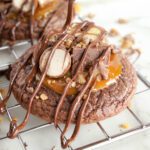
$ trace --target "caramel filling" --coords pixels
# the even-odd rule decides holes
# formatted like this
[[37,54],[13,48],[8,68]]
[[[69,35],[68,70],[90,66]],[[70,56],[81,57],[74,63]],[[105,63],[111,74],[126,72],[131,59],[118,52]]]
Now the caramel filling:
[[120,57],[116,54],[112,54],[110,58],[109,74],[109,78],[106,80],[97,81],[94,87],[95,90],[99,90],[104,88],[108,86],[112,83],[113,83],[114,79],[115,81],[116,79],[122,72],[122,65],[120,59]]
[[[59,1],[53,1],[48,4],[42,7],[38,6],[38,7],[35,12],[34,17],[34,19],[38,19],[36,20],[43,18],[47,16],[47,14],[48,14],[54,11],[57,7],[59,3]],[[18,17],[18,13],[14,11],[15,12],[13,12],[8,15],[7,14],[7,19],[16,19]],[[22,18],[25,20],[29,18],[30,16],[30,12],[24,12],[24,16],[27,18]]]
[[37,19],[42,18],[47,16],[47,14],[53,12],[55,10],[59,3],[59,1],[55,1],[57,0],[53,1],[43,7],[38,7],[36,10],[35,15],[34,13],[34,18]]
[[[117,54],[112,54],[110,60],[110,64],[108,70],[109,68],[109,76],[107,80],[100,80],[100,81],[97,79],[93,89],[95,91],[105,88],[111,84],[112,84],[115,79],[116,81],[116,79],[122,72],[122,66],[119,55]],[[47,77],[46,77],[43,83],[45,86],[60,94],[62,94],[64,91],[64,89],[66,85],[67,84],[65,79],[63,78],[58,79],[54,79]],[[72,95],[76,94],[78,90],[76,86],[74,85],[72,85],[69,89],[67,93],[67,95]]]

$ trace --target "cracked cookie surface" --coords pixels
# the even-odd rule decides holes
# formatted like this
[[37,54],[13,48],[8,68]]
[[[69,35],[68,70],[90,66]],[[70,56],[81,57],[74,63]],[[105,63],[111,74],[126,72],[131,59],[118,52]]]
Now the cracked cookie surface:
[[[93,92],[90,97],[89,101],[87,105],[83,116],[82,123],[90,123],[99,121],[107,118],[117,114],[121,111],[125,109],[128,105],[135,91],[136,85],[136,76],[135,71],[132,66],[129,62],[126,57],[121,55],[121,60],[123,68],[122,69],[122,74],[117,78],[116,82],[106,88],[103,89],[96,92]],[[38,93],[33,102],[32,109],[31,113],[40,117],[52,123],[54,121],[54,117],[55,111],[61,95],[58,94],[52,90],[47,88],[44,86],[42,86]],[[13,87],[13,92],[17,100],[24,108],[28,108],[29,101],[34,89],[37,85],[37,81],[32,82],[32,88],[23,90],[24,80],[25,77],[27,73],[31,70],[31,66],[27,65],[24,69],[22,69],[16,80],[16,82]],[[58,121],[61,122],[66,122],[67,116],[67,114],[71,105],[73,98],[73,96],[67,96],[61,109],[58,117]],[[31,49],[26,52],[26,54],[21,57],[17,63],[13,65],[11,74],[11,78],[12,78],[16,71],[20,63],[31,53]],[[75,113],[73,117],[72,122],[76,122],[77,113],[79,108],[78,108]]]

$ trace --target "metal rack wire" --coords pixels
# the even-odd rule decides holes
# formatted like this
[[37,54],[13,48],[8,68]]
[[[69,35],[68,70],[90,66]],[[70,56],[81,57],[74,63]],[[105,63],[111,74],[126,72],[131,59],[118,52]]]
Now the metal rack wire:
[[[100,122],[96,123],[96,124],[106,137],[105,139],[99,140],[92,143],[87,144],[81,147],[75,148],[77,150],[82,149],[86,149],[93,148],[104,145],[114,142],[127,137],[131,135],[133,135],[144,131],[150,129],[150,123],[146,124],[144,124],[138,116],[128,107],[127,109],[130,113],[136,120],[136,121],[141,125],[137,127],[129,130],[125,132],[113,135],[114,136],[110,136],[107,132],[106,129],[102,126]],[[21,145],[23,150],[27,150],[26,144],[23,140],[20,134],[25,133],[27,133],[41,129],[42,129],[48,126],[53,126],[53,124],[46,123],[23,131],[19,133],[19,135],[17,137]],[[6,108],[7,118],[8,116],[10,122],[12,119],[12,117],[10,111],[11,109],[15,109],[21,106],[19,104],[15,104],[17,105],[11,106]],[[18,57],[17,52],[16,54],[14,47],[13,49],[12,47],[11,52],[14,56],[15,59],[18,59],[19,55]],[[7,87],[8,83],[8,81],[5,81],[0,83],[0,87]],[[9,65],[9,63],[4,65],[2,64],[0,65],[0,69],[4,67]],[[0,47],[0,51],[2,51],[6,49],[8,49],[8,47],[2,47],[1,49]],[[135,94],[143,93],[150,89],[149,86],[147,89],[141,92]],[[25,42],[18,44],[19,46],[22,45],[26,44],[29,42]],[[0,139],[1,140],[5,139],[8,137],[6,136],[1,138]],[[0,93],[0,98],[2,101],[3,97]],[[59,126],[59,131],[62,132],[61,128]],[[69,149],[73,150],[73,149],[70,145]],[[145,85],[145,82],[144,83]]]
[[[98,140],[94,142],[86,144],[85,145],[80,147],[74,148],[71,146],[68,147],[68,149],[75,150],[86,149],[90,149],[105,145],[119,140],[141,132],[145,131],[150,129],[150,122],[146,124],[143,123],[141,119],[137,116],[132,109],[128,107],[127,109],[128,111],[134,118],[139,124],[139,126],[135,128],[133,128],[125,132],[114,134],[116,135],[110,136],[107,132],[107,131],[102,125],[100,122],[95,123],[96,125],[102,132],[105,136],[107,138],[100,140]],[[6,46],[0,47],[0,52],[9,51],[13,56],[14,60],[11,62],[0,64],[0,71],[7,67],[13,62],[18,59],[19,55],[16,52],[14,47],[23,46],[30,43],[28,42],[30,41],[23,41],[19,43],[18,43],[12,47]],[[17,137],[22,147],[22,150],[27,150],[27,143],[22,139],[21,134],[24,133],[28,133],[34,131],[38,131],[36,130],[42,129],[49,126],[53,126],[53,124],[45,123],[46,124],[39,125],[35,127],[30,128],[20,132]],[[12,117],[10,112],[12,109],[16,109],[21,106],[18,104],[16,104],[12,106],[6,108],[6,113],[10,123],[11,119],[12,121]],[[136,95],[142,93],[147,92],[149,89],[150,91],[149,83],[145,80],[143,76],[142,76],[137,72],[139,78],[147,88],[146,90],[136,93]],[[6,80],[1,82],[0,83],[0,88],[6,88],[8,85],[8,81]],[[6,136],[2,137],[0,137],[0,140],[6,139],[8,137]],[[3,98],[3,96],[0,92],[0,100],[4,99]],[[58,129],[60,133],[62,132],[61,128],[59,125]],[[83,20],[83,19],[78,16],[79,20]],[[78,138],[77,140],[79,140]]]

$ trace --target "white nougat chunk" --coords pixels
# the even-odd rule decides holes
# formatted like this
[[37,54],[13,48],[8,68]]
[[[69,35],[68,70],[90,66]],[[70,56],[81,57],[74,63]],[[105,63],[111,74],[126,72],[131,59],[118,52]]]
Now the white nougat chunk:
[[49,77],[57,78],[62,76],[70,69],[71,63],[71,57],[69,53],[67,53],[67,51],[63,49],[56,49],[54,53],[53,52],[53,56],[50,51],[46,50],[42,55],[40,59],[40,63],[39,65],[41,72],[43,72],[45,68],[46,63],[48,60],[48,56],[51,55],[52,55],[51,57],[51,61],[48,69],[47,74]]
[[87,44],[91,41],[93,41],[97,39],[101,32],[100,29],[93,27],[92,28],[91,27],[83,37],[83,41]]
[[[13,3],[12,3],[15,8],[20,9],[21,9],[21,8],[23,4],[26,0],[13,0]],[[23,11],[27,12],[28,11],[31,9],[32,1],[33,0],[28,0],[27,2],[23,7]]]
[[39,1],[39,5],[42,7],[43,7],[47,4],[55,0],[37,0]]

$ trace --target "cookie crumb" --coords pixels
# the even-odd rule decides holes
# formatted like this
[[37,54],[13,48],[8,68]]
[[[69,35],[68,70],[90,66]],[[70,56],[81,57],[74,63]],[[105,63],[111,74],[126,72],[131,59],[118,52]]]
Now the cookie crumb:
[[117,23],[122,24],[127,24],[128,22],[128,20],[123,18],[119,18],[117,21]]
[[84,94],[83,97],[84,100],[88,99],[87,98],[87,94]]
[[80,48],[85,48],[87,42],[88,44],[89,40],[87,39],[82,39],[83,42],[78,43],[76,46]]
[[54,80],[52,80],[51,83],[53,83],[53,84],[57,82]]
[[127,34],[129,35],[124,36],[121,41],[121,48],[132,48],[132,47],[135,42],[135,41],[131,34]]
[[66,83],[69,83],[71,80],[72,79],[68,77],[67,79],[66,77]]
[[35,96],[36,99],[39,99],[39,96]]
[[71,45],[72,43],[72,42],[71,38],[70,40],[69,38],[66,42],[65,40],[65,44],[68,49]]
[[77,80],[79,84],[83,84],[87,81],[86,80],[83,74],[79,74]]
[[122,123],[124,124],[120,124],[119,127],[124,129],[128,129],[129,128],[129,124],[127,123]]
[[110,29],[109,34],[110,37],[115,37],[119,35],[119,33],[115,28],[111,28],[113,29]]
[[47,84],[51,84],[51,80],[46,81],[49,83]]
[[32,87],[27,87],[27,91],[32,94],[34,92],[34,88]]
[[1,116],[0,118],[0,123],[4,122],[3,121],[3,118]]
[[7,92],[7,90],[2,88],[0,88],[0,94],[2,94],[2,96],[5,96]]
[[45,94],[43,92],[40,96],[40,99],[43,100],[47,100],[48,98],[49,97]]
[[129,102],[128,107],[131,108],[132,104],[133,103]]
[[12,120],[17,122],[18,120],[18,118],[17,117],[13,117]]
[[95,16],[96,15],[92,13],[88,13],[85,17],[89,19],[94,19]]
[[40,79],[38,75],[36,75],[36,80],[39,81]]
[[51,150],[55,150],[55,146],[54,145],[51,149]]
[[79,3],[75,3],[74,8],[75,8],[75,12],[78,13],[81,11],[81,5]]
[[125,54],[128,56],[132,56],[133,54],[137,54],[138,56],[138,58],[141,54],[141,50],[138,48],[131,48],[133,47],[129,48],[128,50]]
[[71,85],[71,87],[76,87],[76,82],[73,82]]

